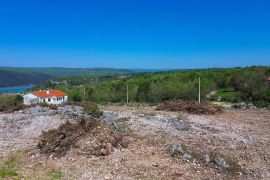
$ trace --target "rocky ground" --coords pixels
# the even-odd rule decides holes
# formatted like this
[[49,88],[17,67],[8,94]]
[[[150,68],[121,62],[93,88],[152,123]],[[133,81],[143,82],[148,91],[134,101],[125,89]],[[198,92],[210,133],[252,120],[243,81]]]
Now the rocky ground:
[[27,149],[30,147],[36,146],[35,145],[37,137],[41,134],[42,131],[46,131],[50,129],[57,128],[60,124],[64,123],[68,119],[70,119],[68,115],[75,114],[81,114],[81,108],[79,107],[65,106],[67,107],[59,107],[58,110],[52,110],[47,107],[36,106],[28,109],[19,111],[9,114],[0,114],[0,155],[5,156],[10,153],[15,152],[22,149]]
[[[40,154],[36,149],[38,138],[43,131],[56,128],[67,120],[75,122],[81,111],[80,107],[65,106],[54,110],[42,107],[36,107],[9,114],[0,114],[0,152],[4,159],[12,154],[17,153],[18,160],[16,170],[20,179],[51,179],[52,177],[68,179],[270,179],[270,112],[266,110],[226,110],[222,113],[217,115],[193,115],[174,112],[156,111],[154,107],[103,106],[104,114],[103,121],[107,124],[98,126],[96,130],[80,139],[75,146],[70,149],[65,156],[56,158]],[[90,153],[88,147],[99,146],[103,144],[116,144],[115,141],[119,139],[117,132],[122,135],[126,145],[110,146],[109,151],[100,154]]]

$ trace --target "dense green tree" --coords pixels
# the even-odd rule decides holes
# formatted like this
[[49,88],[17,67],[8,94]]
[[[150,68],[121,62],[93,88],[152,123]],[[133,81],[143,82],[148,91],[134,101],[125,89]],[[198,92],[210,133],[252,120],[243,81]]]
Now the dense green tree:
[[146,81],[144,81],[140,83],[138,89],[136,97],[136,100],[139,102],[147,102],[149,100],[149,96],[150,86],[151,85],[150,82]]
[[76,90],[72,90],[68,92],[69,95],[69,99],[72,101],[77,101],[77,102],[82,100],[82,98],[80,92],[81,91]]

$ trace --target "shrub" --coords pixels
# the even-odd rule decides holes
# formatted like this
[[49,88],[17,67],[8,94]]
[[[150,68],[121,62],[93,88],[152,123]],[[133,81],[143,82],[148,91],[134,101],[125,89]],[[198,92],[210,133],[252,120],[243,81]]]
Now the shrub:
[[1,94],[0,97],[0,111],[13,111],[21,109],[22,105],[22,101],[23,99],[20,95],[10,94]]
[[67,94],[69,94],[69,98],[71,101],[80,102],[82,98],[80,92],[76,90],[72,90]]
[[49,104],[42,102],[43,103],[39,103],[39,106],[43,107],[47,107],[53,110],[57,110],[57,105]]
[[83,108],[85,113],[89,115],[91,115],[96,118],[98,118],[102,116],[103,114],[103,113],[96,104],[92,103],[85,103],[84,105],[83,103]]
[[132,132],[132,131],[129,126],[128,123],[129,119],[124,117],[125,118],[120,118],[116,120],[118,126],[117,130],[120,132],[128,134],[131,134]]

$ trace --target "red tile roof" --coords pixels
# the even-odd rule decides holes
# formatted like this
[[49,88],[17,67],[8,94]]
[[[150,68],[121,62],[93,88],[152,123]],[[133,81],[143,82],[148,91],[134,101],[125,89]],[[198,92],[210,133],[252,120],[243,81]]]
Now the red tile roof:
[[66,93],[62,92],[64,91],[58,90],[48,89],[50,90],[46,90],[32,91],[31,94],[32,94],[39,97],[48,97],[55,96],[57,97],[62,96],[66,96]]
[[270,77],[268,77],[263,80],[270,81]]
[[269,77],[263,78],[260,80],[266,81],[270,81],[270,75]]

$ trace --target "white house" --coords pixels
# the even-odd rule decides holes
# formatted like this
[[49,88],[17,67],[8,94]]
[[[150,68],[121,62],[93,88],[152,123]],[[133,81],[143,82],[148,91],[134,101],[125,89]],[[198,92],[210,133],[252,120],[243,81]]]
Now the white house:
[[23,96],[25,106],[26,105],[41,103],[44,103],[57,105],[58,104],[62,104],[68,101],[68,97],[66,93],[60,90],[55,90],[51,89],[49,90],[45,90],[33,91],[28,93]]

